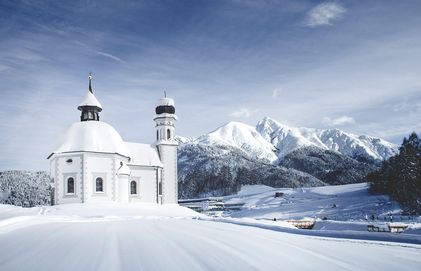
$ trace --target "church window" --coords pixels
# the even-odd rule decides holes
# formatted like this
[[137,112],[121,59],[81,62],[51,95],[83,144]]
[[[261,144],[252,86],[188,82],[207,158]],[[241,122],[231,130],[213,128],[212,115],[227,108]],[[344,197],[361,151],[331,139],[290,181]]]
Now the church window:
[[104,192],[103,179],[99,177],[97,178],[96,179],[96,184],[95,182],[96,186],[95,184],[96,190],[94,191],[99,192]]
[[167,129],[167,139],[170,139],[171,137],[171,133],[170,129]]
[[137,185],[136,181],[131,181],[130,186],[130,194],[132,195],[136,195],[137,193]]
[[159,131],[157,129],[156,134],[156,139],[159,140]]
[[73,177],[69,177],[67,180],[67,188],[66,193],[69,194],[73,194],[75,193],[75,189],[74,185],[75,185],[74,179]]
[[66,162],[68,164],[70,164],[74,161],[71,159],[67,159]]
[[162,195],[162,182],[159,182],[158,187],[158,194],[161,195]]

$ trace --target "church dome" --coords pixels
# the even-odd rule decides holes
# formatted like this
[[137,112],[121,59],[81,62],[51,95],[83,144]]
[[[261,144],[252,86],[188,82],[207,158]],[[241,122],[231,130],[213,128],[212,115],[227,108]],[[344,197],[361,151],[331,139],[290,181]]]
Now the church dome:
[[86,121],[84,122],[79,122],[72,124],[62,136],[57,148],[53,153],[79,152],[86,151],[104,153],[116,153],[130,158],[130,153],[118,132],[110,125],[104,122],[98,121]]
[[157,115],[165,113],[170,114],[175,114],[175,106],[174,100],[170,98],[165,97],[158,100],[155,111]]

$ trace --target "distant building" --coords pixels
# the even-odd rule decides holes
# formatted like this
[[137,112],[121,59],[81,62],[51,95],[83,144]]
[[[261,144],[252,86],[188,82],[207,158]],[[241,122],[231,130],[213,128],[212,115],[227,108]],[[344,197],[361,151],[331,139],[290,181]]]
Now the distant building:
[[173,100],[166,97],[159,100],[155,109],[155,125],[156,141],[152,145],[139,143],[125,142],[114,128],[108,124],[100,120],[101,105],[94,95],[91,86],[92,77],[89,75],[89,90],[78,108],[81,112],[80,122],[72,124],[62,136],[59,145],[48,157],[50,164],[50,175],[54,184],[53,190],[54,204],[94,202],[119,202],[123,203],[136,202],[145,202],[162,204],[177,203],[178,196],[177,185],[177,150],[178,144],[175,138],[175,123],[177,119]]

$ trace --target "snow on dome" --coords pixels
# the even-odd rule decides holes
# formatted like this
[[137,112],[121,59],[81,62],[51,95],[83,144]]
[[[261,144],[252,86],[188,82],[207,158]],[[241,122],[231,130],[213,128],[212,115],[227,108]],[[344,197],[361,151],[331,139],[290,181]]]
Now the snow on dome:
[[166,98],[162,98],[159,100],[158,101],[156,106],[158,107],[159,106],[175,106],[174,100],[170,98],[164,97]]
[[78,109],[80,110],[81,107],[88,106],[92,106],[97,107],[101,109],[102,109],[102,106],[94,95],[94,94],[89,91],[88,91],[85,96],[82,102],[79,104]]
[[130,158],[130,152],[127,148],[118,132],[111,126],[105,122],[97,121],[86,121],[84,122],[79,122],[72,124],[62,136],[57,149],[52,153],[59,153],[74,152],[87,151],[105,153],[116,153]]

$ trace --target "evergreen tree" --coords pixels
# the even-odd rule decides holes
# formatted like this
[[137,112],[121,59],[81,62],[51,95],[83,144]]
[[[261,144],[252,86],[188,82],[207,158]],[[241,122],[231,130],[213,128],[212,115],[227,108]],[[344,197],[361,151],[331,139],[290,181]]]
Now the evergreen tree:
[[421,142],[416,133],[414,131],[408,138],[404,138],[403,142],[399,150],[399,154],[382,163],[381,168],[377,171],[371,173],[366,177],[371,184],[371,189],[373,192],[386,193],[403,205],[407,212],[414,213],[421,213]]

